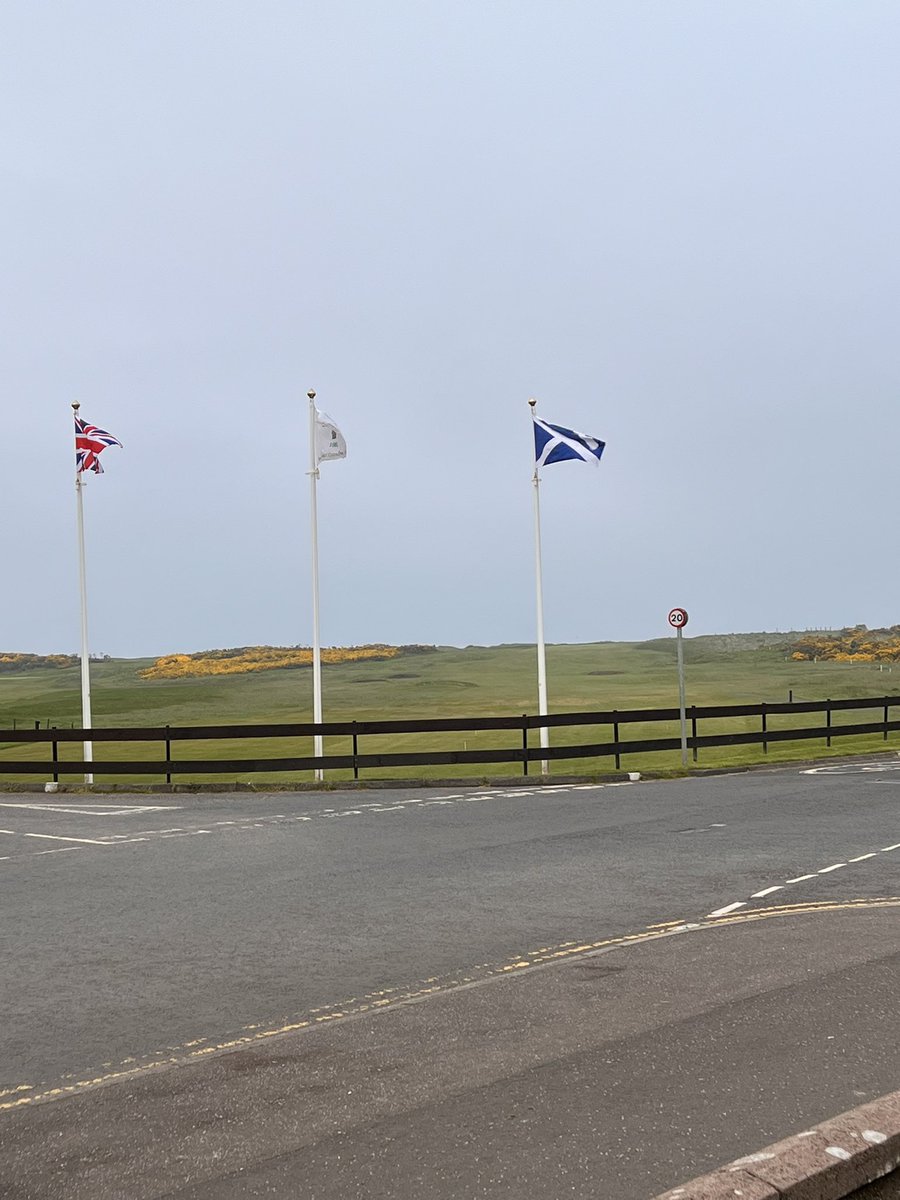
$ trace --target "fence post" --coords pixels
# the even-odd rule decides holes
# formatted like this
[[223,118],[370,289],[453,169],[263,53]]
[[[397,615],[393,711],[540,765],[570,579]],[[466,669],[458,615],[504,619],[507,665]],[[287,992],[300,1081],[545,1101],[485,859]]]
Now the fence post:
[[768,750],[768,744],[766,736],[767,730],[767,722],[766,703],[762,701],[761,708],[761,729],[763,736],[763,751],[767,756]]
[[359,780],[359,769],[357,760],[358,752],[358,741],[357,722],[353,722],[352,742],[353,774],[354,780]]
[[694,763],[698,761],[698,749],[696,741],[697,737],[697,727],[696,706],[694,705],[691,709],[691,727],[692,731],[691,735],[693,740],[692,758]]
[[619,723],[617,719],[618,711],[614,710],[613,715],[614,719],[613,724],[613,728],[614,742],[616,746],[615,757],[615,766],[616,770],[621,769],[621,758],[619,750]]
[[58,783],[59,779],[58,762],[59,762],[58,741],[53,738],[52,745],[52,760],[54,765],[53,776],[53,781]]
[[169,734],[170,727],[167,723],[166,728],[165,751],[167,768],[166,775],[166,784],[171,785],[172,779],[171,772],[169,769],[169,765],[171,762],[171,740]]
[[888,730],[889,710],[889,706],[887,702],[887,698],[885,698],[884,707],[884,725],[883,738],[886,742],[888,739]]
[[830,731],[832,724],[831,698],[826,700],[826,726],[829,731],[826,737],[826,746],[830,748],[831,746],[831,738]]
[[527,714],[522,714],[522,740],[523,762],[523,775],[528,776],[529,765],[527,752],[528,750],[528,735]]

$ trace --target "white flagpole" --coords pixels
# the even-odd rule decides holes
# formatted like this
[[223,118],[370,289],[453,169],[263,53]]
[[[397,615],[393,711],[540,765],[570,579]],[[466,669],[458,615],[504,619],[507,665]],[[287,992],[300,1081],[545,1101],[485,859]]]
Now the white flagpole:
[[[309,401],[309,426],[311,533],[312,559],[313,668],[313,722],[318,724],[322,723],[321,650],[319,624],[319,586],[317,518],[317,483],[319,475],[316,450],[316,422],[315,391],[311,390],[307,393]],[[316,734],[314,738],[314,755],[319,758],[323,753],[323,736]],[[318,767],[315,771],[316,782],[324,781],[324,771]]]
[[[542,717],[548,714],[548,705],[543,603],[541,537],[539,488],[540,482],[537,463],[534,464],[533,483],[535,538],[536,604],[537,622],[537,652],[539,713]],[[549,729],[543,725],[540,729],[540,744],[543,750],[549,747]],[[541,763],[541,771],[544,776],[549,775],[549,762],[545,758]],[[533,418],[536,400],[531,398],[528,402],[531,409]]]
[[[81,471],[76,471],[76,497],[81,619],[81,681],[82,703],[82,728],[89,731],[92,727],[89,652],[88,633],[85,547],[83,507],[83,491],[84,483]],[[91,740],[85,740],[83,744],[83,757],[85,762],[91,762],[93,758],[93,744]],[[85,784],[94,784],[93,773],[86,772],[84,778]],[[76,418],[80,407],[80,403],[74,402],[72,407]]]

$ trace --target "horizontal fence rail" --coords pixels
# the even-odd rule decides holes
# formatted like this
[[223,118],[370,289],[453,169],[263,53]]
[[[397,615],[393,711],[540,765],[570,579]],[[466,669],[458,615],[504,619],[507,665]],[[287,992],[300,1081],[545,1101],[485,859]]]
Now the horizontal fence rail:
[[[83,730],[72,728],[0,728],[0,748],[13,749],[19,745],[49,744],[50,758],[19,760],[0,757],[0,777],[22,775],[50,777],[55,781],[67,775],[163,775],[168,783],[174,776],[239,775],[325,770],[352,770],[355,779],[363,770],[422,766],[516,764],[526,776],[533,762],[612,758],[619,769],[622,756],[680,750],[681,740],[676,736],[622,740],[620,730],[625,725],[679,722],[679,709],[638,709],[517,716],[264,724],[140,727]],[[887,741],[888,733],[900,730],[900,720],[892,718],[892,710],[900,706],[900,695],[874,698],[725,705],[690,706],[686,711],[691,730],[687,742],[696,763],[700,749],[744,745],[761,745],[765,754],[770,744],[823,738],[830,747],[834,738],[879,734]],[[434,733],[471,733],[492,731],[518,731],[517,746],[447,750],[440,749],[376,752],[360,750],[361,738]],[[216,758],[174,757],[173,746],[212,740],[240,742],[277,739],[293,742],[295,752],[284,756]],[[160,743],[165,750],[163,759],[60,760],[60,746],[88,739],[93,743]],[[529,744],[529,734],[541,728],[576,728],[585,726],[607,728],[612,738],[545,747]],[[352,752],[317,755],[297,754],[297,743],[317,736],[351,738]],[[699,722],[759,718],[760,728],[701,734]],[[824,714],[825,722],[802,728],[770,728],[770,717]],[[834,725],[833,713],[879,709],[880,720]]]

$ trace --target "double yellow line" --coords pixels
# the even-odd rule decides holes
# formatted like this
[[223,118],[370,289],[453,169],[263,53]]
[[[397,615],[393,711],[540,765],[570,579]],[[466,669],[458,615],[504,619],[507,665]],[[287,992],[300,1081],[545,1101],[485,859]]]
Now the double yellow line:
[[199,1038],[159,1054],[124,1060],[116,1069],[42,1089],[23,1083],[0,1090],[0,1113],[71,1096],[170,1067],[191,1065],[215,1055],[253,1046],[280,1036],[413,1003],[516,973],[546,967],[585,955],[677,935],[783,917],[900,906],[900,896],[836,902],[828,901],[764,907],[700,921],[674,920],[654,924],[639,932],[590,942],[570,941],[528,952],[504,964],[480,964],[466,974],[432,978],[412,987],[387,989],[310,1012],[305,1018],[272,1027],[248,1026],[242,1034],[221,1041]]

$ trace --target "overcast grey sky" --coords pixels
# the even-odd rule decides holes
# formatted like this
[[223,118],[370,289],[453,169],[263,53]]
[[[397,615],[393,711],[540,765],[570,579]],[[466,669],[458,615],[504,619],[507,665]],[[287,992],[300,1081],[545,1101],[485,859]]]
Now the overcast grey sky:
[[599,470],[569,462],[546,468],[542,490],[547,640],[635,639],[663,634],[669,606],[691,610],[690,633],[900,621],[896,537],[898,413],[898,4],[865,0],[453,0],[78,0],[6,0],[0,9],[3,253],[2,365],[7,417],[0,650],[77,650],[78,612],[71,404],[125,442],[85,491],[93,651],[131,655],[257,643],[310,642],[306,389],[312,385],[349,442],[348,460],[323,464],[319,493],[323,643],[532,641],[534,636],[530,395],[542,416],[607,440]]

